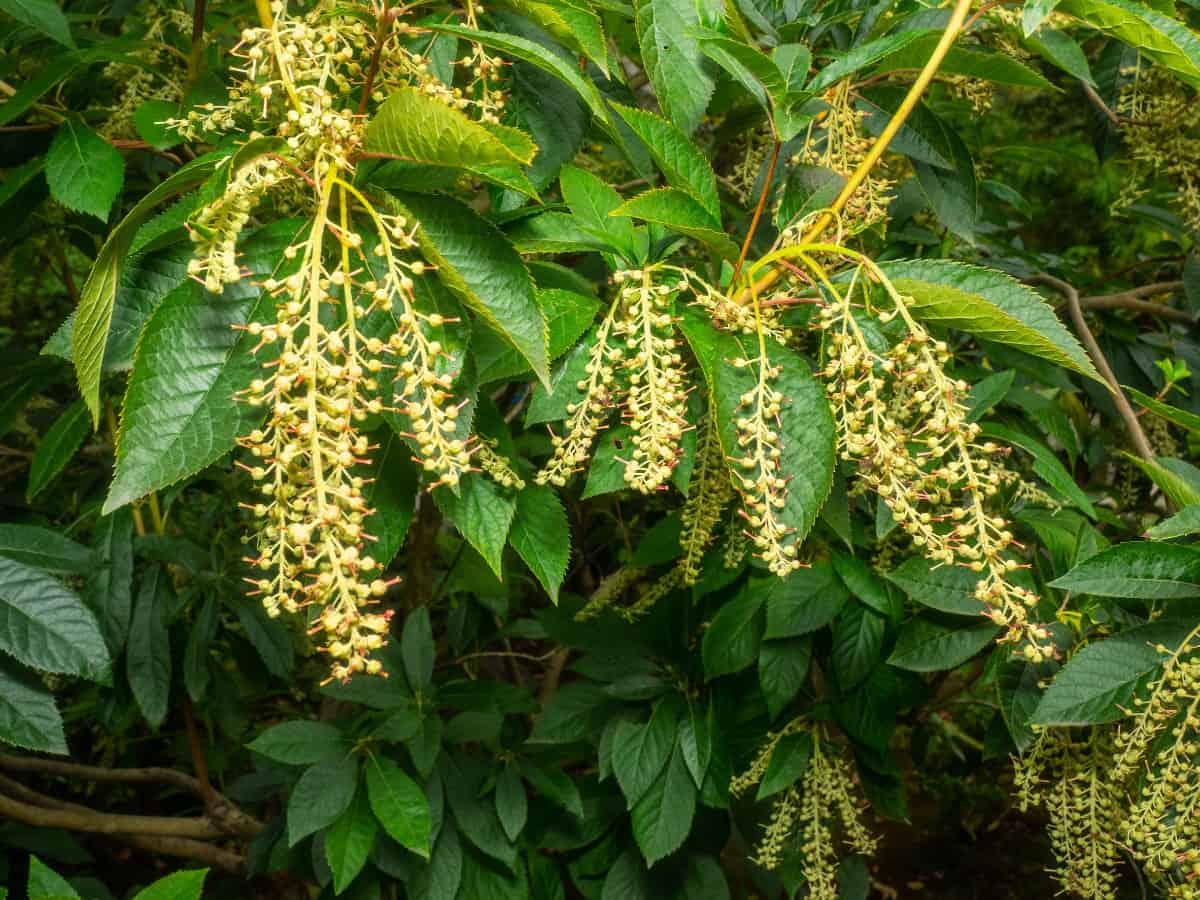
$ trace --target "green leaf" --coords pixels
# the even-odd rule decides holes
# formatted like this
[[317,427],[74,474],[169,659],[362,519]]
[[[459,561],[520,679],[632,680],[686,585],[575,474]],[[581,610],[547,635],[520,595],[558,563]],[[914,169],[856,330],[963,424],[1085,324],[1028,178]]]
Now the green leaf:
[[497,778],[495,793],[495,799],[497,814],[503,828],[510,841],[516,841],[526,823],[528,812],[528,799],[520,778],[515,768],[511,765],[506,765]]
[[516,511],[516,501],[505,494],[504,489],[478,474],[472,473],[462,479],[457,497],[447,489],[439,489],[434,494],[435,502],[468,542],[477,550],[498,578],[502,578],[502,555]]
[[584,819],[584,810],[579,789],[572,778],[560,768],[548,766],[544,767],[523,759],[520,763],[521,774],[541,799],[549,801],[577,819]]
[[404,847],[429,860],[431,850],[431,821],[428,801],[423,791],[396,763],[385,757],[372,755],[366,765],[367,786],[370,805],[380,823],[390,836]]
[[719,230],[705,211],[690,195],[672,188],[660,188],[647,191],[625,202],[613,212],[612,216],[628,216],[660,224],[674,231],[702,242],[714,252],[726,259],[736,260],[739,251],[737,246],[724,232]]
[[853,689],[865,679],[880,661],[886,629],[886,619],[861,603],[853,603],[846,606],[838,616],[833,627],[832,661],[839,687],[844,691]]
[[52,695],[39,680],[33,678],[24,670],[16,668],[0,655],[0,741],[26,750],[66,755],[68,751],[61,717],[57,709]]
[[150,99],[141,103],[134,113],[133,119],[135,128],[139,136],[153,147],[160,150],[171,148],[182,141],[177,131],[165,124],[166,120],[179,118],[179,104],[166,100]]
[[109,654],[95,617],[75,593],[51,576],[10,559],[0,558],[0,649],[22,663],[45,671],[79,676],[96,681],[108,680],[110,663]]
[[191,189],[212,175],[217,165],[217,159],[206,155],[186,164],[144,196],[113,231],[99,252],[82,290],[72,330],[72,357],[75,363],[80,391],[92,414],[94,428],[99,426],[99,383],[123,259],[140,225],[158,204]]
[[843,53],[837,55],[834,61],[822,67],[810,84],[810,90],[817,93],[841,80],[858,72],[897,52],[907,45],[930,35],[940,35],[940,31],[931,31],[903,29],[891,34],[859,45]]
[[535,296],[533,282],[518,253],[498,229],[467,206],[447,197],[408,193],[396,195],[419,224],[417,239],[425,256],[437,266],[437,278],[521,354],[541,381],[547,382],[549,360],[547,326]]
[[641,254],[639,238],[634,225],[623,218],[610,215],[624,202],[617,191],[597,176],[583,169],[568,165],[563,167],[559,177],[560,189],[564,200],[573,215],[573,223],[591,237],[613,248],[630,261],[637,260]]
[[1026,36],[1033,34],[1039,28],[1042,23],[1058,5],[1061,0],[1025,0],[1022,12],[1022,29]]
[[452,820],[447,820],[438,835],[429,864],[418,870],[406,886],[414,900],[456,900],[462,878],[463,854],[457,831]]
[[80,399],[70,406],[56,421],[40,440],[30,465],[28,485],[26,491],[26,499],[30,502],[54,481],[74,456],[90,432],[90,426],[86,404]]
[[634,836],[647,863],[651,865],[672,853],[680,847],[690,831],[695,813],[697,790],[677,744],[665,769],[630,812]]
[[82,123],[68,120],[59,127],[47,153],[45,173],[51,196],[60,204],[73,211],[86,213],[105,221],[124,183],[124,158],[112,145]]
[[177,872],[160,879],[138,893],[132,900],[200,900],[208,869],[200,870],[188,870]]
[[557,603],[571,553],[570,529],[566,514],[556,492],[546,486],[530,485],[517,495],[515,514],[509,534],[509,542],[549,594],[552,602]]
[[[593,298],[569,290],[550,288],[536,291],[537,302],[543,311],[547,322],[549,355],[551,360],[556,359],[573,347],[592,322],[599,307],[599,302]],[[480,384],[509,379],[529,373],[529,365],[511,345],[486,326],[475,328],[471,345],[471,351],[478,369]]]
[[503,5],[514,9],[549,32],[556,39],[587,57],[601,70],[605,77],[609,77],[607,54],[603,25],[598,15],[583,4],[578,5],[562,0],[504,0]]
[[[971,49],[953,45],[937,70],[950,75],[959,75],[1011,86],[1053,90],[1054,86],[1036,71],[1018,60],[1003,53]],[[940,38],[940,33],[932,32],[924,34],[882,59],[874,70],[876,75],[899,70],[920,70]]]
[[1158,457],[1148,461],[1121,450],[1121,455],[1139,468],[1166,496],[1170,501],[1180,507],[1200,503],[1200,469],[1178,458]]
[[950,152],[951,166],[942,169],[917,159],[913,159],[913,167],[919,185],[930,207],[941,222],[953,233],[973,244],[980,224],[978,188],[974,161],[968,147],[955,130],[947,127],[943,129],[945,143]]
[[796,783],[803,775],[808,766],[813,751],[813,735],[806,731],[783,735],[779,740],[771,754],[766,770],[760,782],[755,800],[759,802],[784,790]]
[[325,856],[333,875],[335,894],[341,894],[361,872],[375,843],[378,830],[378,823],[372,812],[364,788],[359,784],[350,805],[326,831],[324,844]]
[[693,198],[707,214],[712,226],[719,230],[721,216],[720,202],[715,174],[708,160],[682,130],[666,120],[647,111],[614,103],[613,108],[647,146],[651,155],[671,186]]
[[407,162],[464,168],[511,163],[529,164],[533,158],[532,143],[502,139],[501,134],[474,121],[458,110],[414,87],[402,86],[392,92],[368,125],[364,146],[366,151],[397,157]]
[[1072,504],[1095,520],[1096,512],[1090,500],[1050,448],[1020,431],[994,423],[986,423],[982,428],[982,435],[991,438],[995,438],[1020,448],[1030,453],[1034,459],[1033,471],[1056,491],[1070,500]]
[[89,549],[55,531],[37,526],[0,523],[0,557],[47,571],[80,574],[90,572],[95,562]]
[[771,718],[775,719],[798,694],[807,677],[813,653],[811,636],[763,641],[758,660],[758,678]]
[[834,568],[837,574],[853,595],[863,602],[867,607],[884,616],[896,618],[898,615],[895,604],[886,584],[866,562],[856,557],[841,553],[835,553],[832,558]]
[[848,599],[848,592],[829,562],[822,561],[792,573],[783,579],[770,579],[758,588],[766,592],[767,622],[765,638],[770,639],[794,637],[810,633],[830,623],[842,609]]
[[296,720],[273,725],[245,746],[251,750],[274,761],[290,765],[311,765],[336,756],[345,756],[351,749],[349,742],[337,727],[327,722]]
[[1200,533],[1200,505],[1190,505],[1184,507],[1176,514],[1160,522],[1146,531],[1145,536],[1153,540],[1168,540]]
[[45,35],[65,47],[74,49],[76,45],[70,33],[69,25],[65,15],[57,4],[51,0],[0,0],[0,8],[18,21]]
[[1063,32],[1049,28],[1041,28],[1024,39],[1024,45],[1058,68],[1083,82],[1095,87],[1097,83],[1092,73],[1086,56],[1078,43]]
[[289,846],[294,846],[307,836],[331,825],[349,808],[357,789],[359,766],[357,759],[347,754],[328,758],[306,769],[292,788],[287,807],[287,837]]
[[1169,69],[1193,87],[1200,87],[1200,37],[1175,18],[1132,0],[1064,0],[1056,6],[1059,11],[1072,15],[1136,48]]
[[704,633],[702,645],[702,655],[706,680],[741,671],[754,663],[757,657],[764,626],[764,616],[761,611],[765,599],[764,594],[757,586],[747,586],[736,598],[722,605]]
[[964,566],[948,565],[935,565],[925,557],[912,557],[884,576],[898,586],[914,601],[941,612],[967,616],[981,616],[986,610],[985,605],[975,597],[975,592],[980,576]]
[[1066,574],[1051,582],[1050,586],[1063,590],[1100,596],[1160,600],[1178,599],[1200,596],[1200,550],[1180,545],[1150,542],[1125,542],[1103,551],[1085,560]]
[[507,837],[499,820],[494,802],[484,802],[483,768],[465,759],[461,765],[444,755],[442,765],[442,777],[446,791],[446,797],[457,825],[463,836],[476,848],[509,869],[515,868],[518,848]]
[[400,642],[401,654],[405,675],[409,685],[414,692],[426,693],[431,689],[433,682],[433,674],[436,651],[429,613],[427,607],[420,607],[409,614],[405,620]]
[[668,118],[686,133],[694,132],[703,117],[716,84],[709,75],[698,42],[692,34],[701,21],[697,4],[681,3],[676,0],[634,0],[636,31],[641,52],[641,60],[660,105]]
[[1125,391],[1139,404],[1164,419],[1183,428],[1195,433],[1200,433],[1200,416],[1183,410],[1161,401],[1134,388],[1126,386]]
[[79,894],[62,876],[48,867],[35,856],[31,855],[29,859],[29,869],[27,883],[28,900],[79,900]]
[[371,546],[371,555],[383,566],[388,565],[400,550],[414,514],[418,490],[418,473],[403,439],[391,429],[378,432],[374,443],[378,445],[372,455],[368,473],[365,477],[371,479],[363,487],[364,500],[373,511],[364,522],[364,530],[376,539]]
[[650,789],[666,765],[675,746],[678,723],[678,705],[669,697],[656,702],[648,722],[640,723],[625,720],[618,723],[614,733],[611,757],[613,771],[626,799],[627,807],[631,809]]
[[1103,383],[1085,352],[1042,297],[1005,274],[997,271],[947,260],[914,260],[883,263],[881,267],[901,293],[916,317],[925,321],[961,329],[981,338],[1007,345],[1066,367]]
[[1030,719],[1042,697],[1043,691],[1042,687],[1060,667],[1052,659],[1035,665],[1015,653],[1011,660],[1000,667],[996,679],[999,708],[1006,727],[1018,751],[1024,753],[1037,739],[1037,734],[1030,725]]
[[115,657],[124,649],[132,613],[133,599],[132,589],[133,575],[133,519],[129,508],[99,519],[93,533],[93,549],[97,558],[83,588],[83,599],[96,615],[111,656]]
[[1162,645],[1169,651],[1176,649],[1192,630],[1194,623],[1189,621],[1161,621],[1131,628],[1116,635],[1088,645],[1076,652],[1060,671],[1043,696],[1031,720],[1034,725],[1077,726],[1114,722],[1129,714],[1135,692],[1157,677],[1167,656],[1156,648]]
[[256,651],[270,673],[281,679],[287,679],[291,673],[294,652],[290,632],[280,620],[270,618],[261,604],[253,602],[237,603],[238,619],[247,638]]
[[154,565],[144,570],[140,589],[134,605],[126,653],[126,675],[137,704],[148,724],[156,730],[167,716],[171,677],[171,655],[166,617],[172,591],[169,577],[162,565]]
[[965,662],[990,644],[1000,629],[989,621],[973,625],[951,626],[921,618],[913,618],[901,627],[892,653],[886,662],[895,667],[917,672],[939,671],[952,669]]

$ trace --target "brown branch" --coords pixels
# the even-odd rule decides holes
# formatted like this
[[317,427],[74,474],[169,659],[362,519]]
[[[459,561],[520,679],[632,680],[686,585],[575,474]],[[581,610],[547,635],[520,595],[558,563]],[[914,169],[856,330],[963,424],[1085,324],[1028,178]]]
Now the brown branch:
[[383,7],[378,11],[373,50],[366,76],[364,81],[357,112],[359,116],[365,115],[375,79],[377,75],[380,63],[382,51],[388,37],[388,33],[395,18],[395,11],[388,10],[386,0]]
[[773,145],[762,188],[757,203],[730,280],[731,285],[736,284],[755,234],[772,185],[775,169],[782,143],[776,138]]
[[1181,291],[1184,286],[1183,281],[1171,281],[1151,284],[1116,293],[1086,297],[1080,300],[1081,307],[1085,309],[1124,309],[1132,312],[1149,314],[1171,321],[1190,325],[1196,321],[1195,317],[1186,311],[1176,309],[1165,304],[1148,301],[1144,298],[1160,294]]
[[195,720],[192,704],[189,697],[184,697],[182,709],[192,762],[197,784],[197,790],[205,804],[206,808],[213,806],[216,800],[216,795],[210,783],[206,758]]
[[[49,808],[24,802],[4,793],[0,793],[0,817],[7,817],[28,825],[107,835],[130,834],[141,834],[202,839],[211,839],[225,836],[225,832],[207,818],[178,818],[105,813],[73,805]],[[11,784],[11,779],[4,778],[4,784]]]
[[1121,125],[1125,124],[1125,120],[1113,110],[1108,105],[1093,87],[1085,81],[1081,80],[1079,83],[1085,95],[1095,108],[1103,114],[1114,126],[1119,128]]
[[562,647],[555,651],[541,683],[538,700],[540,705],[544,708],[557,691],[563,671],[570,657],[570,648]]
[[1137,416],[1132,408],[1102,351],[1085,321],[1078,292],[1072,285],[1050,275],[1040,274],[1028,280],[1049,286],[1060,293],[1066,300],[1071,321],[1078,336],[1085,346],[1094,363],[1109,387],[1118,413],[1127,430],[1138,455],[1145,461],[1152,462],[1155,457]]

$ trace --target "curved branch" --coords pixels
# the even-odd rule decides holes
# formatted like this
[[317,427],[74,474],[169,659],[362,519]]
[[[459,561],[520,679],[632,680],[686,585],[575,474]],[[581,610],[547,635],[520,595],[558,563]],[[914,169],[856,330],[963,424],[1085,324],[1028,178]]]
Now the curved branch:
[[50,808],[28,804],[7,794],[0,793],[0,815],[29,825],[108,835],[127,834],[147,834],[202,839],[222,838],[226,834],[207,818],[176,818],[103,813],[81,807]]
[[1127,430],[1138,454],[1144,461],[1153,462],[1155,457],[1137,416],[1125,395],[1106,358],[1085,321],[1078,292],[1072,285],[1050,275],[1039,274],[1028,280],[1046,285],[1057,291],[1065,298],[1072,323],[1078,336],[1085,346],[1095,365],[1109,386],[1117,411]]
[[1153,315],[1170,321],[1191,324],[1197,320],[1188,312],[1144,299],[1158,294],[1177,292],[1184,288],[1183,281],[1170,281],[1151,284],[1115,293],[1081,298],[1080,305],[1085,309],[1121,309]]

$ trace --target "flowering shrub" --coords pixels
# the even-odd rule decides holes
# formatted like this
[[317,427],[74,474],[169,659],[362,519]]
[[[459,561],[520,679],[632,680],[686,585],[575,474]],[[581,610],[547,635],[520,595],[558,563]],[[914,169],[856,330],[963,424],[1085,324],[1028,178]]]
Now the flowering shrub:
[[916,839],[947,858],[946,829],[1036,829],[1007,882],[964,868],[980,896],[1200,897],[1200,501],[1197,313],[1200,44],[1195,8],[1115,0],[936,5],[554,0],[408,4],[271,0],[171,10],[148,0],[118,14],[90,0],[1,0],[7,67],[0,207],[6,214],[0,453],[10,489],[0,527],[0,744],[0,881],[33,897],[336,897],[448,900],[924,896],[941,863],[895,850]]

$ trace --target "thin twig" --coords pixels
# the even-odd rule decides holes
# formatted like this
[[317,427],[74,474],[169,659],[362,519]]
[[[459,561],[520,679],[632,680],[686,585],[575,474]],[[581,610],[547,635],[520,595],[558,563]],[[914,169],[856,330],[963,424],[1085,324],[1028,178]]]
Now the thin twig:
[[730,284],[736,284],[754,237],[772,185],[776,165],[782,144],[777,138],[773,144],[763,183],[756,206],[731,277]]
[[1078,292],[1071,284],[1049,275],[1039,274],[1028,280],[1049,286],[1060,293],[1066,300],[1070,317],[1076,333],[1085,346],[1095,365],[1107,383],[1113,396],[1113,401],[1139,456],[1147,462],[1153,462],[1155,457],[1137,416],[1129,403],[1106,358],[1085,321]]

